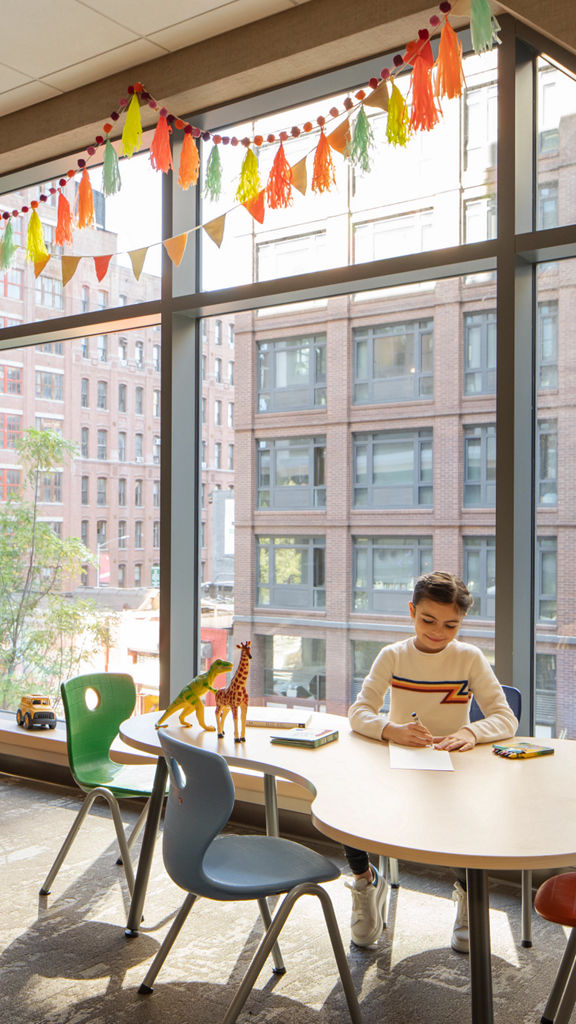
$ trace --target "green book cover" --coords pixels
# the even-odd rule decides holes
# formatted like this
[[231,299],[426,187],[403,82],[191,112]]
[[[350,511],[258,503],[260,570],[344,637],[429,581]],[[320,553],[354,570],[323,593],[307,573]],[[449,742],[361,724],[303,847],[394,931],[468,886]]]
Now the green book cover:
[[314,748],[334,741],[338,739],[338,731],[330,728],[321,729],[309,728],[297,728],[295,729],[287,730],[282,733],[274,735],[270,737],[272,743]]

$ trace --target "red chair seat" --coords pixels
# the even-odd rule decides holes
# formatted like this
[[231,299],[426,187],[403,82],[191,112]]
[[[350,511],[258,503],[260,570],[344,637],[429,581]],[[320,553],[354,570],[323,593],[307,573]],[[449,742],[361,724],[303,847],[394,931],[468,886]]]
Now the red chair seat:
[[539,915],[550,921],[570,927],[576,927],[576,872],[568,872],[550,878],[539,887],[535,897],[534,906]]

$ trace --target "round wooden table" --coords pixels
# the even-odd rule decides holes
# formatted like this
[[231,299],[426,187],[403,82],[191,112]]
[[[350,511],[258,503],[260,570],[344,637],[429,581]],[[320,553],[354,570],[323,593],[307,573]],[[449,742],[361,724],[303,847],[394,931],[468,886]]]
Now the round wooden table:
[[[268,829],[273,832],[276,812],[274,778],[281,777],[301,784],[315,795],[310,810],[315,826],[327,837],[374,853],[424,863],[463,867],[467,869],[470,928],[470,957],[473,1024],[493,1024],[487,873],[492,869],[517,870],[576,866],[576,742],[565,740],[546,741],[555,748],[555,755],[515,761],[495,756],[490,744],[477,745],[471,752],[451,754],[454,771],[392,770],[388,744],[352,733],[347,718],[315,714],[312,724],[338,728],[339,741],[314,749],[271,744],[268,729],[248,728],[246,743],[235,745],[231,727],[223,740],[197,726],[182,728],[174,717],[167,731],[193,744],[222,754],[231,767],[242,767],[264,773]],[[163,758],[159,758],[155,789],[156,809],[151,809],[138,870],[136,887],[127,930],[134,934],[140,920],[166,775]],[[154,713],[130,719],[121,725],[120,736],[127,744],[157,756],[161,751]]]

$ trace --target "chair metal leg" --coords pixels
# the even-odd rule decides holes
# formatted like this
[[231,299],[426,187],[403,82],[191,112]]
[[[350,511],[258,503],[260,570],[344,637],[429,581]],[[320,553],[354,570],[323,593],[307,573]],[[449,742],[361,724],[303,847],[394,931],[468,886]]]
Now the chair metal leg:
[[576,963],[575,961],[569,976],[554,1020],[554,1024],[569,1024],[576,1001]]
[[522,870],[521,875],[522,895],[521,899],[522,903],[521,909],[522,921],[522,927],[521,946],[528,948],[532,946],[532,870]]
[[[571,983],[576,984],[576,928],[573,928],[569,936],[567,945],[541,1019],[541,1024],[553,1024],[559,1019],[556,1015],[567,987],[571,972],[574,976]],[[571,1016],[569,1011],[566,1020]]]
[[[280,975],[286,973],[286,969],[278,943],[272,947],[272,955],[274,963],[273,973]],[[272,919],[266,898],[258,899],[259,909],[266,930],[271,926]]]
[[112,792],[104,787],[96,787],[88,793],[58,854],[40,890],[40,895],[49,895],[52,884],[73,843],[83,822],[97,797],[101,797],[107,802],[112,814],[130,893],[132,893],[134,886],[134,877],[118,803]]
[[305,883],[295,887],[285,897],[261,943],[224,1017],[222,1024],[234,1024],[251,990],[297,899],[306,894],[315,895],[321,900],[330,937],[340,973],[351,1018],[354,1024],[361,1024],[362,1018],[336,920],[329,896],[320,886],[312,883]]
[[[131,850],[146,821],[147,816],[150,803],[150,799],[149,797],[136,823],[127,838],[127,846],[129,851]],[[116,862],[117,865],[121,865],[123,860],[119,857]]]
[[134,890],[129,911],[125,933],[127,937],[136,937],[140,926],[159,824],[165,795],[166,781],[168,773],[165,757],[159,757],[157,763],[145,828],[139,856]]
[[162,943],[148,971],[144,980],[138,989],[141,994],[150,994],[153,990],[153,984],[191,910],[194,903],[197,898],[195,894],[189,893],[186,897]]

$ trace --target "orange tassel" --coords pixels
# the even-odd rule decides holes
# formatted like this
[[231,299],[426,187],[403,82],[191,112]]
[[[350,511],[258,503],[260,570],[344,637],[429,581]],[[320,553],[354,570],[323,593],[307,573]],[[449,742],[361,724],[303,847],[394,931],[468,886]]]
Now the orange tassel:
[[185,133],[183,139],[179,168],[179,185],[184,190],[197,183],[199,174],[200,162],[198,151],[194,138],[190,133]]
[[282,141],[273,162],[266,188],[266,195],[269,209],[286,208],[292,204],[292,169],[286,158]]
[[55,233],[55,244],[61,246],[72,244],[73,238],[73,226],[72,215],[70,205],[66,197],[61,192],[58,201],[57,223]]
[[405,62],[411,64],[413,68],[411,76],[412,100],[410,124],[414,130],[430,130],[439,122],[439,112],[434,98],[432,78],[433,56],[430,43],[421,38],[408,44],[404,58]]
[[331,148],[322,127],[320,138],[314,156],[312,184],[312,191],[319,192],[329,191],[336,182],[335,175],[335,169],[331,153]]
[[464,82],[464,77],[462,65],[462,46],[455,31],[450,24],[446,16],[445,21],[441,34],[436,65],[435,92],[436,96],[450,99],[461,96]]
[[161,112],[153,138],[150,147],[150,161],[154,169],[159,170],[166,173],[173,168],[173,164],[170,143],[170,129],[165,115]]
[[94,204],[92,187],[86,166],[83,171],[78,191],[78,203],[77,226],[81,228],[92,226],[94,222]]

